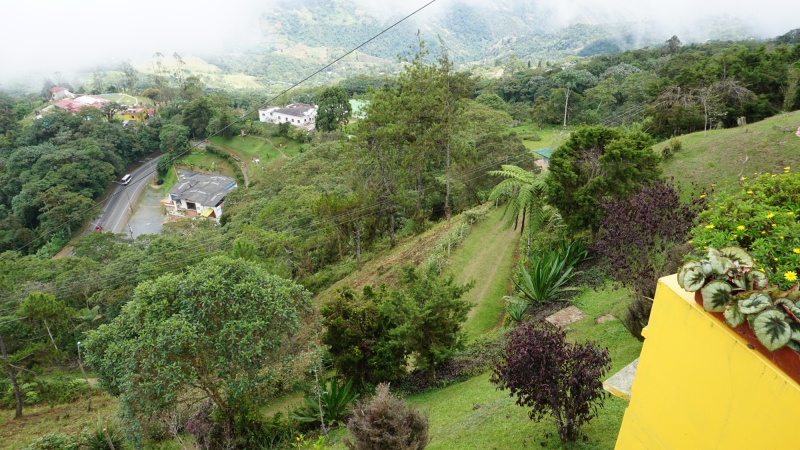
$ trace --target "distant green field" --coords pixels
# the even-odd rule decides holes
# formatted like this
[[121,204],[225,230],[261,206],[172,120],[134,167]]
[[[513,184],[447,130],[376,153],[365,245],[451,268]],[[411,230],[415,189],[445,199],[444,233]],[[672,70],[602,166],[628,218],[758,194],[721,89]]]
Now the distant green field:
[[[526,124],[516,127],[510,128],[521,137],[523,144],[528,150],[536,150],[551,147],[556,147],[565,141],[568,136],[568,131],[564,131],[562,127],[556,126],[545,126],[541,131],[535,124]],[[542,138],[538,141],[527,139],[534,134],[534,133]]]
[[248,136],[244,138],[238,137],[234,137],[227,139],[218,136],[210,139],[212,143],[222,148],[231,152],[236,156],[242,159],[249,165],[253,157],[257,157],[263,162],[280,157],[280,154],[268,141]]
[[[678,137],[683,142],[683,149],[679,151],[670,160],[663,162],[664,174],[668,177],[674,176],[682,186],[690,186],[693,182],[703,189],[728,190],[736,187],[740,177],[752,178],[756,173],[767,172],[782,173],[785,166],[797,166],[800,162],[800,138],[795,134],[800,124],[800,110],[787,114],[783,114],[741,127],[721,130],[711,130],[706,137],[702,131]],[[669,143],[663,142],[656,145],[655,150],[659,153]]]
[[189,170],[200,169],[205,171],[216,172],[229,177],[235,178],[235,174],[233,168],[230,167],[228,162],[218,156],[201,152],[191,152],[185,156],[184,156],[177,161],[176,165],[189,167]]

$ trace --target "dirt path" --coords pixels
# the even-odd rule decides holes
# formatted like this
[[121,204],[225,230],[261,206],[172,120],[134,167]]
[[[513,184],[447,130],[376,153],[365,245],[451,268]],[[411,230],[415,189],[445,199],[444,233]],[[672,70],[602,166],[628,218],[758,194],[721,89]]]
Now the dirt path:
[[461,248],[457,249],[452,256],[447,270],[455,276],[455,282],[464,283],[474,280],[476,284],[470,291],[466,293],[464,298],[475,306],[470,310],[465,328],[468,335],[474,337],[497,325],[502,315],[504,304],[502,297],[506,295],[515,259],[515,254],[520,234],[512,229],[505,229],[500,218],[502,210],[498,209],[490,212],[487,217],[475,226]]
[[268,138],[260,136],[250,136],[257,139],[266,141],[281,154],[282,157],[287,158],[289,157],[283,152],[282,148],[275,146],[273,142]]

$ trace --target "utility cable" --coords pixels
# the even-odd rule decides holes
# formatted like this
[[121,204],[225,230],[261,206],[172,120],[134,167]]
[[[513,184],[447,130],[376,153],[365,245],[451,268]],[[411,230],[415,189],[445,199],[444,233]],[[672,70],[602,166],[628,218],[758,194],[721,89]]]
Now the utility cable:
[[[242,120],[248,115],[258,111],[262,107],[270,105],[273,101],[327,69],[397,26],[437,1],[438,0],[431,0],[414,11],[398,20],[394,23],[321,68],[285,89],[265,102],[259,107],[246,112],[238,118],[234,120],[227,126],[217,131],[205,139],[209,139],[217,136]],[[20,251],[64,228],[68,226],[68,221],[65,221],[59,225],[56,225],[22,246],[15,250]],[[98,206],[106,203],[116,196],[122,194],[122,189],[84,209],[80,214],[82,216]],[[194,149],[198,148],[198,143],[169,159],[171,163],[175,161]],[[139,181],[150,178],[157,170],[157,168],[134,180],[129,183],[133,184]]]

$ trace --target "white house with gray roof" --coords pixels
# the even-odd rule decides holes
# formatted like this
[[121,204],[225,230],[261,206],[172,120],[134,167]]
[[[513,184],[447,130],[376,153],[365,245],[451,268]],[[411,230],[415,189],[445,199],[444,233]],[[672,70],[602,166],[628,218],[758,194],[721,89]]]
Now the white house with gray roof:
[[168,196],[160,202],[166,207],[168,214],[192,217],[201,216],[219,220],[222,214],[222,209],[226,195],[238,187],[234,178],[220,175],[210,175],[183,171],[179,171],[179,182],[170,190]]
[[315,121],[318,109],[317,105],[311,105],[298,103],[294,103],[284,107],[270,107],[259,110],[259,118],[261,122],[278,124],[287,122],[295,126],[309,130],[315,129]]

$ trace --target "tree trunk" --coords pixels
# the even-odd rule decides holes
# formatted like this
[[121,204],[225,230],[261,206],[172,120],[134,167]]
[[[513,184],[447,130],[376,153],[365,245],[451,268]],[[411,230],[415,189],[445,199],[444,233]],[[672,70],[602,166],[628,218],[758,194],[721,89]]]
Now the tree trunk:
[[449,221],[451,217],[450,198],[450,144],[449,133],[448,133],[446,145],[446,189],[445,208],[446,220]]
[[359,271],[361,268],[361,228],[359,227],[357,231],[357,265]]
[[389,209],[389,217],[390,239],[390,247],[394,247],[396,243],[395,240],[395,221],[394,217],[395,213],[394,209],[394,205],[391,205]]
[[564,118],[563,127],[566,128],[567,122],[568,101],[569,99],[570,90],[569,88],[565,88],[565,107]]
[[2,356],[3,361],[7,364],[8,373],[15,393],[16,407],[14,419],[17,420],[22,418],[22,413],[23,405],[21,391],[17,382],[16,377],[16,373],[14,369],[8,364],[8,356],[4,342],[2,337],[0,334],[0,349]]
[[58,350],[58,348],[55,342],[52,334],[48,324],[46,320],[43,320],[49,336],[56,350]]

